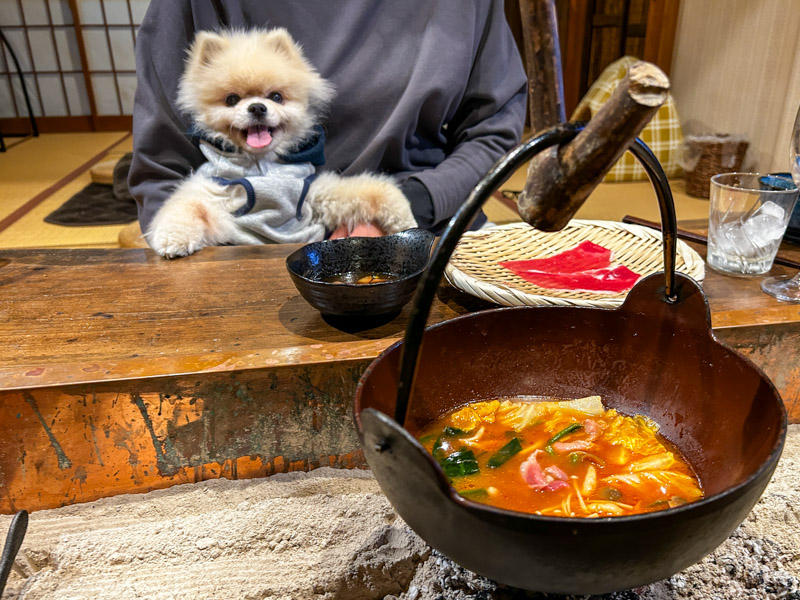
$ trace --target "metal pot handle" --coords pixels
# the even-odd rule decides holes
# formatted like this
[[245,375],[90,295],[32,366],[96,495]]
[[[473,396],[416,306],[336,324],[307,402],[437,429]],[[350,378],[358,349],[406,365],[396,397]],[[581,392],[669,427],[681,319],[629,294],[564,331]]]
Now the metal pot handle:
[[[460,238],[489,197],[524,163],[540,152],[552,146],[570,141],[584,128],[582,123],[564,123],[539,134],[512,150],[499,160],[473,190],[468,198],[448,223],[435,249],[434,254],[419,283],[412,304],[409,321],[402,346],[397,398],[394,417],[396,422],[404,426],[426,324],[435,295],[445,269]],[[675,303],[675,269],[677,234],[677,223],[673,198],[666,175],[654,154],[638,137],[629,149],[642,165],[655,189],[660,209],[664,246],[663,246],[665,281],[664,302]]]
[[23,542],[28,525],[28,514],[26,510],[22,510],[17,512],[10,523],[9,530],[0,558],[0,596],[2,596],[8,578],[14,563],[14,560]]

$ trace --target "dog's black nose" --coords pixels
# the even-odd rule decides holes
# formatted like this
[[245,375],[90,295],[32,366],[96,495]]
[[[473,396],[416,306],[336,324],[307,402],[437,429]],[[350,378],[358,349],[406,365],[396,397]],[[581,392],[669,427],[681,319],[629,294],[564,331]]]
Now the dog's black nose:
[[256,117],[262,117],[266,116],[267,112],[267,107],[262,103],[253,103],[248,106],[248,112],[252,114]]

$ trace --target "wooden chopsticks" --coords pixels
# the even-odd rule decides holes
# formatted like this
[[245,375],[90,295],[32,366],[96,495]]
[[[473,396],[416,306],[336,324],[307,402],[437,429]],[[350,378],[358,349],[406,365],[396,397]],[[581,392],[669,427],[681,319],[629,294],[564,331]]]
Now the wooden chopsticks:
[[[661,227],[660,223],[655,222],[628,215],[622,218],[623,223],[633,224],[652,228],[660,231]],[[707,236],[678,228],[677,233],[679,238],[703,244],[707,244]],[[780,256],[780,250],[779,255],[775,258],[774,263],[793,268],[800,269],[800,262],[799,262]]]

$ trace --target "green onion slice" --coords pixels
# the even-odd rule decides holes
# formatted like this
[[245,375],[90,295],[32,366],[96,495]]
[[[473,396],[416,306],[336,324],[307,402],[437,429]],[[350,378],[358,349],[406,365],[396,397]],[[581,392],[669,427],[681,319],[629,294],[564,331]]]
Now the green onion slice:
[[449,479],[474,474],[479,472],[479,466],[472,451],[463,449],[445,457],[437,459]]
[[521,444],[518,438],[515,437],[496,452],[487,462],[488,467],[493,468],[498,468],[506,462],[513,456],[522,450]]
[[488,494],[487,490],[483,488],[473,489],[468,490],[458,491],[458,494],[468,499],[473,500],[480,500],[488,498]]
[[584,427],[579,423],[572,423],[549,439],[546,446],[549,446],[576,431]]

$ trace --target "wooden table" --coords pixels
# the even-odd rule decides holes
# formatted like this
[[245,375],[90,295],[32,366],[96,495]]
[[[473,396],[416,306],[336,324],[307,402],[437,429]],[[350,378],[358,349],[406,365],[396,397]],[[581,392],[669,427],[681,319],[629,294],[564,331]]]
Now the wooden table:
[[[393,320],[371,328],[345,327],[327,322],[299,296],[285,271],[284,259],[296,246],[212,247],[188,258],[167,262],[148,250],[0,250],[0,416],[4,431],[0,453],[0,511],[47,508],[128,492],[138,492],[215,477],[245,478],[324,465],[354,467],[364,465],[351,422],[351,403],[357,381],[371,359],[403,335],[409,307]],[[777,383],[793,421],[800,421],[800,374],[795,357],[800,346],[800,305],[781,304],[759,291],[757,279],[729,278],[708,270],[705,284],[717,337],[751,357]],[[492,306],[443,284],[432,312],[431,323]],[[773,272],[790,272],[779,266]]]

